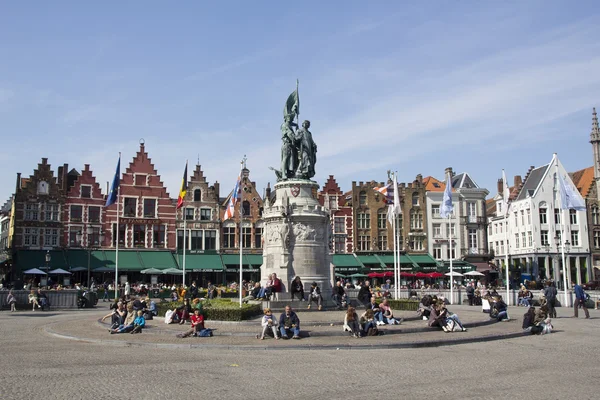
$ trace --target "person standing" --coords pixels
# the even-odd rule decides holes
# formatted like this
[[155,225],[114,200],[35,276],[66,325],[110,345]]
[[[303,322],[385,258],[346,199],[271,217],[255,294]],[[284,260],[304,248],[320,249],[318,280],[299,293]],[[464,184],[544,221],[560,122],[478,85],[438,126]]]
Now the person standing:
[[468,300],[469,306],[473,306],[473,303],[475,290],[473,286],[473,283],[469,283],[466,289],[467,296]]
[[10,305],[11,309],[11,312],[15,312],[16,310],[16,303],[17,301],[13,293],[12,289],[11,289],[8,294],[6,302]]
[[575,297],[574,308],[574,317],[578,319],[578,309],[579,307],[583,308],[585,314],[585,318],[588,319],[590,318],[588,309],[587,308],[585,302],[586,304],[586,297],[587,297],[583,289],[580,285],[576,284],[574,287],[574,291],[576,298]]
[[196,298],[198,298],[198,288],[196,282],[197,281],[193,281],[190,288],[190,297],[192,300]]
[[548,309],[548,313],[550,318],[556,318],[556,302],[557,290],[553,282],[548,282],[544,291],[544,296],[546,299]]

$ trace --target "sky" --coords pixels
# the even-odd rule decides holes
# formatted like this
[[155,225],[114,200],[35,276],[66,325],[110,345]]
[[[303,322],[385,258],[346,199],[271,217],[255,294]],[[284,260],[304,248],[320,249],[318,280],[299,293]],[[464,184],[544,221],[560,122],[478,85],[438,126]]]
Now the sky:
[[279,167],[283,105],[299,79],[301,120],[308,119],[318,148],[315,180],[322,185],[333,174],[343,191],[351,190],[351,181],[385,181],[389,170],[398,171],[399,182],[412,182],[418,174],[443,179],[445,167],[470,174],[479,186],[496,193],[496,183],[504,167],[508,176],[525,175],[529,166],[547,164],[555,151],[567,170],[574,171],[593,165],[590,138],[592,107],[600,106],[600,70],[599,9],[593,1],[414,2],[396,1],[209,2],[185,1],[169,3],[155,1],[105,2],[55,1],[32,4],[0,0],[0,205],[14,192],[16,172],[30,176],[43,156],[48,158],[54,170],[64,163],[79,170],[88,163],[103,188],[112,177],[120,151],[124,169],[135,155],[141,138],[171,197],[177,196],[186,159],[192,168],[199,161],[210,184],[219,181],[223,197],[234,187],[243,156],[259,191],[276,178],[268,166]]

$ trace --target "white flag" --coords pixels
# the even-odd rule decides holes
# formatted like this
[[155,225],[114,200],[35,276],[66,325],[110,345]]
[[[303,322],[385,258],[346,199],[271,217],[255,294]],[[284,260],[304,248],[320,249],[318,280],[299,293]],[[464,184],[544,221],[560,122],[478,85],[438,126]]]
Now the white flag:
[[445,191],[444,191],[442,203],[440,209],[440,215],[442,218],[446,218],[450,216],[453,212],[452,193],[452,189],[451,178],[450,174],[448,174]]
[[510,195],[510,191],[506,177],[506,175],[504,169],[502,170],[503,190],[504,211],[504,216],[508,215],[509,207]]
[[572,185],[570,179],[566,181],[562,174],[558,174],[560,196],[561,200],[561,204],[560,209],[563,210],[570,209],[580,211],[586,211],[585,201],[579,193],[577,189]]

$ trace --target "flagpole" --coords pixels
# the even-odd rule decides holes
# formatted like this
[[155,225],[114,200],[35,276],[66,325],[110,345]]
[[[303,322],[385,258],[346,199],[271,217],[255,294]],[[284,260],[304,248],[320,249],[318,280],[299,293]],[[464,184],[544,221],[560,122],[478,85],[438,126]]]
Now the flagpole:
[[[119,242],[119,236],[120,226],[119,222],[120,206],[120,186],[119,184],[117,195],[117,213],[116,240],[115,263],[115,300],[117,300],[119,292],[118,280],[118,276]],[[120,158],[120,152],[119,154],[119,160]]]
[[239,298],[239,304],[241,309],[242,305],[242,283],[243,257],[243,236],[242,232],[243,226],[242,222],[243,220],[243,190],[241,190],[242,171],[244,167],[244,159],[241,163],[240,174],[240,186],[237,188],[240,194],[239,205],[239,216],[240,220],[239,231],[239,247],[240,251],[239,268],[239,282],[238,286]]
[[449,251],[450,267],[450,304],[453,305],[454,301],[453,280],[453,259],[452,248],[453,250],[452,243],[452,228],[453,228],[451,219],[452,217],[450,213],[448,217],[449,223],[449,245],[450,253]]
[[398,299],[400,296],[400,281],[401,283],[400,274],[400,246],[401,248],[400,239],[398,234],[399,228],[399,215],[396,215],[396,226],[395,231],[396,243],[395,254],[396,252],[397,277],[397,281],[398,283],[396,287],[396,298]]
[[187,228],[186,223],[186,219],[187,215],[185,206],[182,207],[183,217],[184,215],[183,222],[183,227],[184,231],[183,240],[183,260],[182,264],[183,278],[182,285],[183,283],[183,288],[185,288],[186,280],[186,251],[187,245],[186,234]]
[[503,195],[505,211],[504,219],[505,225],[505,242],[506,246],[505,257],[505,263],[506,273],[505,271],[506,279],[506,302],[507,306],[510,305],[510,301],[509,266],[509,231],[509,208],[508,203],[510,194],[507,193],[508,185],[506,181],[506,176],[503,168]]
[[399,278],[397,272],[397,244],[396,227],[397,222],[395,216],[392,221],[393,235],[393,247],[394,253],[393,257],[394,263],[394,295],[395,299],[398,299],[398,286]]
[[[568,204],[562,204],[562,197],[558,196],[557,197],[561,198],[561,236],[560,240],[561,250],[562,266],[563,282],[565,307],[568,307],[567,280],[566,269],[565,246],[565,228],[564,230],[566,220],[564,215],[568,215],[564,211]],[[555,166],[556,170],[556,182],[558,183],[560,179],[559,175],[558,164],[558,159],[555,152],[556,164]],[[562,190],[559,183],[557,186],[557,193],[558,195],[558,190]],[[557,247],[559,244],[557,242]]]

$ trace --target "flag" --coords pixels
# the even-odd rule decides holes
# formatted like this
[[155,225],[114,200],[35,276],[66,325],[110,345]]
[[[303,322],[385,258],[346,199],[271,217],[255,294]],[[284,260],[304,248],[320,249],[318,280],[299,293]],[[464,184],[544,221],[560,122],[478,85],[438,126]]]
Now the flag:
[[398,189],[396,174],[394,174],[392,184],[387,186],[386,197],[386,201],[388,205],[388,209],[387,216],[388,221],[391,225],[393,223],[393,219],[401,213],[401,207],[397,187]]
[[579,193],[577,189],[573,186],[570,180],[565,180],[562,174],[558,173],[559,188],[561,201],[560,210],[568,210],[586,211],[585,201]]
[[504,211],[504,216],[508,215],[509,207],[510,195],[510,191],[506,177],[504,169],[502,170],[503,190]]
[[447,177],[446,187],[444,191],[442,203],[440,209],[440,216],[443,218],[451,217],[450,216],[453,212],[452,194],[452,190],[451,177],[449,173]]
[[105,207],[107,207],[117,202],[118,189],[120,184],[120,155],[119,157],[115,173],[106,202]]
[[299,100],[298,83],[298,79],[297,81],[297,85],[296,90],[289,95],[284,109],[284,116],[291,115],[293,119],[297,115],[299,115]]
[[385,196],[385,204],[392,204],[393,200],[393,194],[392,183],[389,183],[388,185],[380,187],[374,187],[373,189],[384,196]]
[[223,217],[223,221],[234,217],[235,206],[238,202],[241,190],[241,174],[237,180],[234,189],[230,198]]
[[177,203],[177,209],[181,208],[183,205],[184,200],[187,190],[187,178],[188,164],[186,160],[186,165],[183,176],[181,187],[178,198]]

